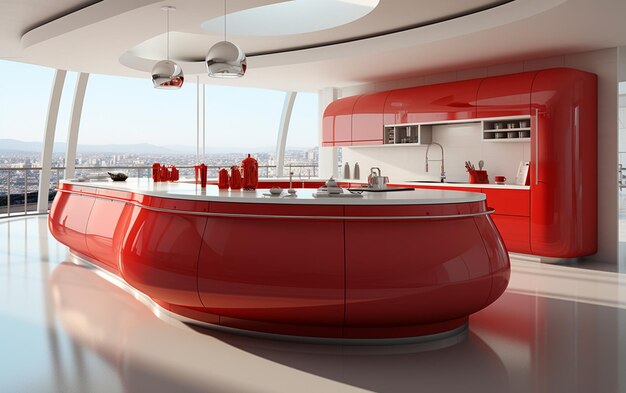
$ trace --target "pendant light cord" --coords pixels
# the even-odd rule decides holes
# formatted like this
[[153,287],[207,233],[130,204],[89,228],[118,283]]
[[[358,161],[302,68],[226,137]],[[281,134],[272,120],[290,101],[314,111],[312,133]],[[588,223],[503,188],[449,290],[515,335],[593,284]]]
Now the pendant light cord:
[[226,0],[224,0],[224,41],[226,41],[226,14],[227,16],[226,9]]
[[167,9],[166,18],[166,57],[168,61],[170,60],[169,47],[169,31],[170,29],[169,24],[169,20],[170,8]]

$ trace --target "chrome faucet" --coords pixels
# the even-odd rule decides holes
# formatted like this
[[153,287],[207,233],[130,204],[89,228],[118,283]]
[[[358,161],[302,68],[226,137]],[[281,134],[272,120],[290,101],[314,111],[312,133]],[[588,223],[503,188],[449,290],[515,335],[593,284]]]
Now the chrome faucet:
[[[444,162],[444,150],[441,144],[435,142],[431,142],[433,143],[428,144],[426,152],[425,161],[425,171],[429,173],[429,161],[440,161],[441,163],[441,168],[440,179],[442,183],[443,183],[446,177],[445,173]],[[428,155],[431,145],[436,145],[440,147],[441,151],[441,159],[439,160],[429,160]]]

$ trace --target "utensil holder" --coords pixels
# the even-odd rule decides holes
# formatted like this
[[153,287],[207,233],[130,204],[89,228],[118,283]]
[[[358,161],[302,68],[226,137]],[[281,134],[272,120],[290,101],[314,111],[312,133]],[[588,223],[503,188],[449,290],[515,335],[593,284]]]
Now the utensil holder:
[[470,170],[468,171],[469,175],[469,183],[472,184],[489,184],[489,180],[488,175],[486,170]]

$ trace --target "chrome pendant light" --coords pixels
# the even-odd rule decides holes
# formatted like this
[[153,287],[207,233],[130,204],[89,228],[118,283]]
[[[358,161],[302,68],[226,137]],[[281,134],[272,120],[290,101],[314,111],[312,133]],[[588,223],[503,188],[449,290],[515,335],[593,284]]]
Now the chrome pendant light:
[[152,70],[152,81],[155,88],[160,89],[178,89],[182,87],[184,80],[184,76],[182,68],[176,63],[170,60],[169,51],[169,12],[177,9],[172,6],[165,6],[160,9],[167,12],[166,23],[166,48],[167,60],[160,61],[155,64]]
[[241,77],[245,74],[247,66],[246,54],[236,45],[226,40],[226,0],[224,0],[224,40],[215,44],[210,48],[206,57],[206,64],[209,77],[222,78],[236,78]]

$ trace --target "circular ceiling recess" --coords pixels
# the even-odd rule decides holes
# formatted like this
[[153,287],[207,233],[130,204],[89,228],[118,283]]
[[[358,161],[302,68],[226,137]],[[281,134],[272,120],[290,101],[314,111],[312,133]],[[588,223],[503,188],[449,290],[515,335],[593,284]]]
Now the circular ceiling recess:
[[[227,35],[244,36],[280,36],[309,33],[335,28],[358,20],[367,15],[378,6],[380,0],[292,0],[248,9],[228,14],[226,18]],[[201,23],[201,29],[213,33],[223,34],[225,26],[224,15]]]

